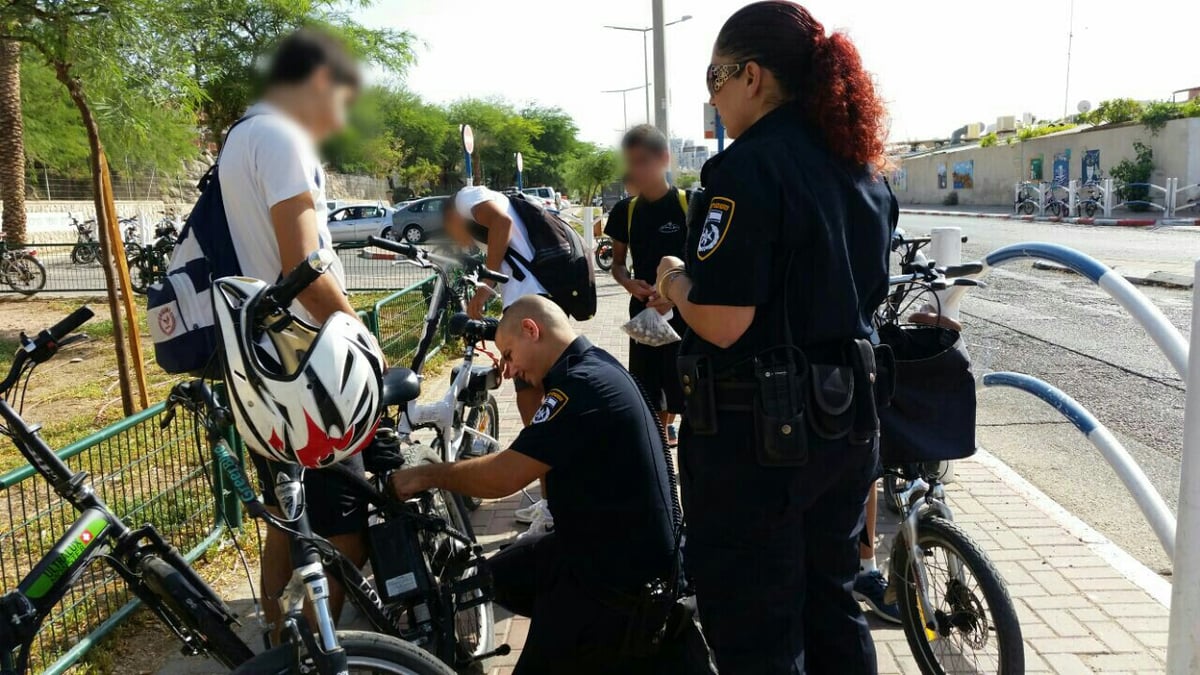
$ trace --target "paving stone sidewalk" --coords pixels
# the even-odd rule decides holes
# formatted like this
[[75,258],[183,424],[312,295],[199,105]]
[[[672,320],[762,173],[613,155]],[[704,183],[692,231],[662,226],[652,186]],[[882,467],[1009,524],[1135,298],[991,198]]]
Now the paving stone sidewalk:
[[[987,553],[1003,576],[1016,605],[1025,642],[1027,673],[1152,673],[1164,670],[1168,616],[1167,607],[1125,575],[1151,577],[1146,584],[1162,598],[1165,584],[1136,563],[1117,554],[1119,570],[1110,560],[1113,547],[1080,523],[1077,527],[1061,524],[1057,508],[988,454],[956,463],[954,483],[947,488],[955,519]],[[580,332],[624,362],[629,344],[620,327],[628,318],[625,291],[606,278],[599,280],[600,308],[594,320],[579,325]],[[524,528],[513,521],[513,510],[528,503],[522,495],[486,503],[474,516],[475,527],[486,549],[493,550]],[[919,674],[901,628],[870,618],[882,673]],[[497,640],[511,645],[513,653],[488,662],[489,675],[511,674],[528,631],[528,620],[497,611]],[[510,386],[499,392],[502,442],[512,440],[520,429],[520,420]],[[888,558],[888,544],[897,529],[895,519],[881,509],[878,562],[882,570]]]

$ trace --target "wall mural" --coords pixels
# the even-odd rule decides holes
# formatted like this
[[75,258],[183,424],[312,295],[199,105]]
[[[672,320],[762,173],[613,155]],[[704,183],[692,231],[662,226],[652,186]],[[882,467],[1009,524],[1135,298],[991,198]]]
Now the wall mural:
[[1053,164],[1053,182],[1056,186],[1067,187],[1070,180],[1069,173],[1070,150],[1068,149],[1060,153],[1056,153]]
[[938,189],[947,189],[947,168],[944,163],[937,166],[937,183]]
[[953,183],[954,189],[973,189],[974,160],[969,160],[955,163],[953,174]]

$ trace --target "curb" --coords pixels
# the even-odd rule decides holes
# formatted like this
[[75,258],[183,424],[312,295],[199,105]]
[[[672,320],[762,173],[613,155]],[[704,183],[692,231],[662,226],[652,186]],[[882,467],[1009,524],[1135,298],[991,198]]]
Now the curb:
[[[1124,273],[1117,269],[1119,274],[1131,284],[1141,286],[1153,286],[1171,289],[1184,290],[1192,290],[1194,286],[1194,280],[1191,276],[1161,271],[1154,271],[1147,273]],[[1033,264],[1034,269],[1064,273],[1075,274],[1071,268],[1052,262],[1037,259]]]
[[[902,214],[949,217],[986,218],[1006,220],[1016,220],[1030,222],[1049,222],[1101,226],[1151,227],[1161,223],[1156,219],[1132,218],[1101,218],[1040,216],[998,213],[941,211],[937,210],[923,210],[901,209]],[[1173,219],[1161,221],[1165,225],[1200,225],[1200,219]]]

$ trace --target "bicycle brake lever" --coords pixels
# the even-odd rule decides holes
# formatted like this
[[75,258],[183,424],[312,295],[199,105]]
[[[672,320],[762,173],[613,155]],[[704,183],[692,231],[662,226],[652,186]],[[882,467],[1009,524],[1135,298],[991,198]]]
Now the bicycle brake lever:
[[176,414],[175,402],[169,400],[167,408],[163,418],[159,424],[160,429],[165,430],[171,423],[174,419]]

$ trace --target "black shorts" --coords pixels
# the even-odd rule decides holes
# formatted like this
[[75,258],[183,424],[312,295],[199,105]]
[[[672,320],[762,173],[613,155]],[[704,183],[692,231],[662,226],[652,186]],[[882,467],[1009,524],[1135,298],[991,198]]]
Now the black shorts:
[[[365,531],[367,527],[367,501],[343,483],[335,473],[319,469],[307,469],[303,476],[305,509],[314,533],[325,538]],[[277,508],[278,504],[268,460],[255,452],[249,452],[258,475],[264,504]],[[361,475],[365,471],[361,454],[357,454],[341,463]]]
[[[677,364],[680,342],[654,347],[637,342],[631,339],[629,343],[629,354],[628,369],[643,386],[651,404],[655,406],[661,411],[679,414],[684,412],[684,396],[678,376]],[[677,316],[669,323],[682,336],[687,329],[686,325]]]

